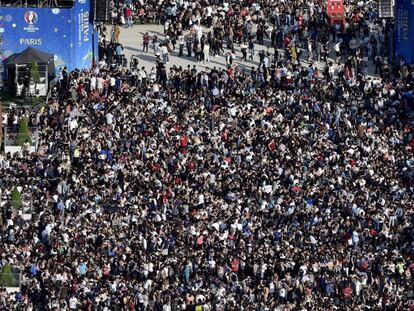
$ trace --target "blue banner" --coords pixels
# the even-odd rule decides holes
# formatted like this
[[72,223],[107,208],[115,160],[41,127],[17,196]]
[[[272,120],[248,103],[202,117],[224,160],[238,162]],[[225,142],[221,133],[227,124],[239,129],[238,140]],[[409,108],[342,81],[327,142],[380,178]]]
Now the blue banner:
[[414,63],[414,5],[413,0],[396,0],[395,3],[396,14],[395,15],[395,55],[397,59],[402,58],[408,63]]
[[77,1],[73,9],[72,8],[74,25],[73,29],[77,29],[73,33],[73,44],[75,45],[72,51],[74,53],[73,58],[74,63],[72,64],[72,68],[89,68],[92,66],[93,56],[93,24],[91,23],[92,19],[91,5],[90,0],[77,0]]
[[5,60],[11,55],[22,51],[29,47],[33,47],[48,53],[54,54],[56,68],[67,66],[69,70],[76,68],[90,68],[93,61],[93,30],[91,6],[90,0],[77,0],[72,8],[67,9],[51,8],[20,8],[0,7],[0,60]]

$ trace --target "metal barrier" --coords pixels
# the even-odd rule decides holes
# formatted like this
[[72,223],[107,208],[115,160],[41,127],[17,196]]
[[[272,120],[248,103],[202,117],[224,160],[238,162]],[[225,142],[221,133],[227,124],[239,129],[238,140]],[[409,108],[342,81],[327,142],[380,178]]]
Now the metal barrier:
[[37,106],[27,105],[22,105],[15,103],[11,103],[10,105],[2,107],[3,111],[8,112],[12,110],[13,109],[23,110],[23,109],[29,112],[35,111],[36,107]]
[[[13,102],[8,105],[9,106],[4,106],[2,107],[3,111],[7,113],[8,112],[14,109],[17,110],[24,110],[30,113],[37,111],[42,104],[42,103],[35,104],[31,105],[27,104],[28,103],[26,102],[22,102],[22,100],[19,104],[19,102]],[[46,104],[48,102],[48,98],[46,95],[44,104]],[[25,104],[21,104],[23,103],[27,103]]]
[[22,206],[21,217],[24,221],[29,222],[32,220],[33,202],[32,195],[29,193],[24,193],[22,196]]
[[[7,152],[11,151],[11,148],[17,148],[15,151],[20,152],[22,147],[19,143],[19,138],[27,136],[27,134],[24,134],[18,133],[18,130],[19,129],[7,126],[4,129],[3,133],[4,139],[4,151]],[[37,150],[38,144],[38,128],[36,127],[29,127],[29,134],[31,142],[29,148],[28,152],[34,152]]]
[[[22,196],[22,203],[21,207],[18,212],[19,215],[21,219],[21,221],[28,223],[32,221],[33,217],[33,201],[32,194],[27,192],[23,192],[21,198]],[[9,194],[2,193],[0,188],[0,226],[4,224],[5,219],[2,219],[2,212],[4,215],[4,210],[3,210],[8,202],[11,202],[11,195]]]

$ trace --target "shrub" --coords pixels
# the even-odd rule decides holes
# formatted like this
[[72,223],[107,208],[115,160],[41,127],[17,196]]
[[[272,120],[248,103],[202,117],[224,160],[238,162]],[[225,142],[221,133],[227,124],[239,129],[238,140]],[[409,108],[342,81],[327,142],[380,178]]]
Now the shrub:
[[18,282],[15,278],[13,273],[12,272],[12,268],[9,264],[5,264],[2,269],[0,276],[0,286],[7,287],[16,287],[18,286]]
[[15,186],[11,194],[11,203],[14,209],[17,210],[21,208],[22,206],[22,197],[20,192],[18,190]]
[[19,131],[17,140],[17,144],[20,146],[24,146],[22,145],[27,141],[25,140],[29,141],[30,144],[32,144],[28,123],[28,119],[26,118],[22,118],[19,122]]

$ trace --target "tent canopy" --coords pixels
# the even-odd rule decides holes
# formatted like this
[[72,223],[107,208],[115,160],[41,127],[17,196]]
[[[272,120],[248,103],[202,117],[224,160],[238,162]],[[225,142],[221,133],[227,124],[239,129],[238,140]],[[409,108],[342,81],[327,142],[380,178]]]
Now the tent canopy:
[[8,65],[19,64],[28,64],[34,62],[47,64],[54,59],[54,55],[46,53],[34,48],[30,47],[19,53],[17,53],[10,57],[7,63]]
[[28,65],[34,62],[38,64],[47,65],[47,76],[49,80],[53,79],[55,75],[55,71],[54,56],[53,54],[46,53],[35,48],[29,47],[20,53],[16,53],[9,57],[6,63],[9,70],[19,65]]

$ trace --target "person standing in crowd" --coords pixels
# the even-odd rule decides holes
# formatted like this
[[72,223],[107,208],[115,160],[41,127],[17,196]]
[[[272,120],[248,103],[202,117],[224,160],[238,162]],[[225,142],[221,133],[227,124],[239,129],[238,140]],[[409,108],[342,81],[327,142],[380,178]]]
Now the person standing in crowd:
[[312,60],[313,56],[313,43],[312,39],[309,39],[307,42],[307,61],[310,62]]
[[193,37],[192,35],[188,35],[185,37],[187,53],[187,57],[191,58],[192,56],[192,49],[193,41]]
[[[148,32],[146,32],[143,37],[143,51],[147,53],[148,53],[148,49],[150,40],[150,36],[149,36]],[[154,49],[155,51],[155,48]]]
[[166,43],[165,43],[161,45],[161,53],[164,65],[165,64],[169,63],[169,51]]
[[210,52],[210,45],[206,42],[204,43],[203,52],[203,59],[205,63],[209,63],[210,61],[210,56],[209,58]]
[[152,37],[152,39],[153,49],[155,54],[159,52],[160,41],[159,43],[158,38],[158,37],[155,33]]
[[253,60],[254,54],[255,53],[254,48],[254,43],[252,38],[250,38],[248,43],[249,55],[249,60]]
[[130,6],[129,5],[125,7],[124,14],[126,22],[125,27],[126,28],[133,27],[133,23],[132,10]]
[[243,43],[241,46],[241,50],[242,56],[241,61],[246,61],[247,59],[247,45]]
[[114,24],[112,30],[112,31],[114,35],[114,41],[115,43],[119,43],[120,29],[120,27],[116,24]]
[[117,44],[115,50],[116,57],[116,61],[117,65],[120,65],[121,64],[121,60],[123,53],[123,48],[121,44]]
[[181,57],[183,56],[184,50],[185,40],[185,36],[182,34],[180,34],[178,38],[179,50],[179,52],[178,56]]

